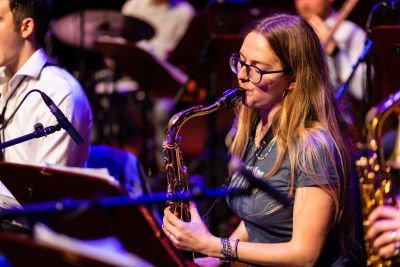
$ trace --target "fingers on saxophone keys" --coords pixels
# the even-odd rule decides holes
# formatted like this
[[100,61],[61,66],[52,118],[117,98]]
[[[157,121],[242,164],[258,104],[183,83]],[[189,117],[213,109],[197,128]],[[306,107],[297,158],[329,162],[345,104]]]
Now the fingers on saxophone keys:
[[396,241],[397,239],[397,231],[395,230],[391,230],[393,231],[387,231],[379,235],[373,242],[373,248],[376,252],[385,246],[390,245]]
[[397,237],[397,232],[398,231],[394,230],[390,232],[390,242],[392,242],[396,241]]
[[392,257],[399,257],[400,253],[400,241],[395,241],[394,244],[394,248],[393,252]]
[[161,227],[166,236],[173,241],[174,241],[173,238],[174,240],[173,236],[172,231],[171,233],[163,223],[161,226]]

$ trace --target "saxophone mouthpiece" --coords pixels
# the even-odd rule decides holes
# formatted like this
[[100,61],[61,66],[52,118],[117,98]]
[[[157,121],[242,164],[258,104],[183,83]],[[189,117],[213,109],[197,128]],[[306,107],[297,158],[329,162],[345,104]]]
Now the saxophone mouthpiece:
[[244,89],[240,88],[232,88],[234,89],[229,89],[224,92],[222,97],[220,97],[217,101],[220,105],[224,106],[228,106],[235,102],[236,102],[236,100],[244,95],[245,91]]

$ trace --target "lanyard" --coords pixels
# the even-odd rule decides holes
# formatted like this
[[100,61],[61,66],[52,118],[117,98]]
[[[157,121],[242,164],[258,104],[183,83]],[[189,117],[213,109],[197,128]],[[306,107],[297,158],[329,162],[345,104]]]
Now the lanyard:
[[20,87],[27,76],[25,75],[19,82],[15,88],[12,92],[10,96],[8,97],[4,106],[0,114],[0,126],[1,124],[0,130],[4,130],[4,129],[7,124],[7,123],[11,118],[7,120],[7,122],[3,125],[5,117],[5,115],[7,107],[9,101],[13,96],[18,89]]
[[[19,82],[6,101],[5,105],[4,106],[0,115],[0,126],[1,124],[0,130],[1,132],[0,141],[3,142],[5,141],[4,132],[5,129],[8,124],[8,123],[14,116],[21,105],[22,103],[19,104],[16,109],[6,121],[4,121],[5,119],[5,115],[7,107],[9,101],[22,84],[24,80],[25,80],[27,76],[25,75]],[[44,68],[53,64],[46,62],[41,69],[39,75],[40,76]],[[0,150],[0,161],[4,161],[4,150]]]

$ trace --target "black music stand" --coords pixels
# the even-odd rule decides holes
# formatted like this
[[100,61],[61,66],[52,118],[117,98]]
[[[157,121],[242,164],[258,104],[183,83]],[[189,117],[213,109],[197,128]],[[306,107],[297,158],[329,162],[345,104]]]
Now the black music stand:
[[[69,214],[58,216],[50,215],[45,219],[51,222],[51,228],[57,232],[81,239],[94,239],[109,236],[116,236],[121,242],[127,251],[131,252],[157,266],[185,266],[189,265],[170,241],[164,234],[150,212],[143,206],[125,206],[121,207],[104,209],[100,207],[88,209],[81,213],[77,213],[73,216]],[[96,177],[50,168],[3,162],[0,162],[0,179],[21,204],[49,201],[54,201],[68,198],[81,199],[89,199],[101,196],[110,196],[127,195],[126,191],[121,187],[109,181]],[[0,246],[4,246],[3,241],[0,237]]]
[[390,26],[378,26],[371,29],[370,39],[373,41],[372,55],[372,59],[371,61],[374,68],[374,74],[370,100],[372,106],[376,105],[391,94],[395,92],[397,88],[400,88],[399,70],[400,70],[400,25],[392,25]]
[[95,48],[100,51],[104,55],[110,57],[115,60],[118,67],[133,78],[145,91],[148,96],[173,96],[182,84],[186,82],[186,75],[177,68],[173,66],[169,63],[163,60],[159,59],[155,56],[137,46],[131,42],[122,42],[115,39],[105,37],[98,40],[95,44]]

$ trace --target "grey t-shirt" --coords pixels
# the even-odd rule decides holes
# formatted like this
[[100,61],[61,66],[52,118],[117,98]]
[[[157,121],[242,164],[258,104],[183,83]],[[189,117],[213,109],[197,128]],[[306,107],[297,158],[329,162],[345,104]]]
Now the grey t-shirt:
[[[285,207],[266,193],[260,190],[253,190],[251,196],[228,197],[227,202],[231,209],[243,220],[248,234],[249,242],[264,243],[280,243],[290,241],[292,236],[293,222],[293,200],[290,207]],[[247,155],[243,160],[245,167],[259,177],[264,176],[272,167],[276,160],[277,152],[277,146],[273,139],[270,143],[260,150],[256,152],[254,142],[250,142]],[[268,179],[268,183],[276,189],[285,194],[289,193],[291,176],[289,157],[286,157],[277,173]],[[319,180],[311,179],[302,172],[298,173],[295,179],[295,188],[328,184],[338,185],[338,181],[336,176],[333,172],[334,168],[329,168],[328,172],[330,177],[318,177]],[[340,245],[338,240],[334,240],[331,238],[338,238],[335,228],[328,239],[329,252],[323,252],[321,258],[325,256],[325,259],[321,259],[319,265],[324,266],[332,265],[339,257],[340,251]],[[234,174],[231,179],[229,186],[243,188],[248,186],[247,181],[239,174]]]

